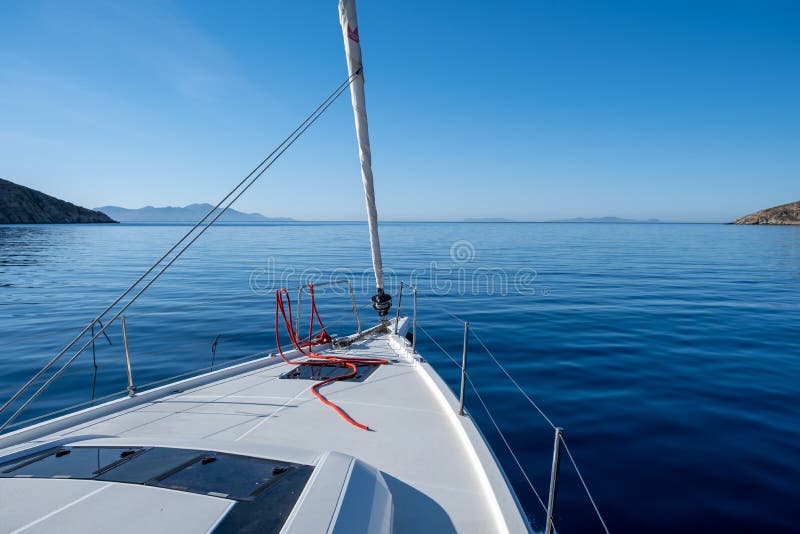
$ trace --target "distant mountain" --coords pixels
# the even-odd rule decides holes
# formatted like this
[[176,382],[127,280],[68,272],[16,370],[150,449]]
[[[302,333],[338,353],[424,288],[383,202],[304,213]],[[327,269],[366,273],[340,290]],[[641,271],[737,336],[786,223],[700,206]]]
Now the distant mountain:
[[517,222],[511,219],[501,218],[465,218],[462,222],[493,222],[497,223],[502,222]]
[[6,180],[0,178],[0,224],[39,224],[88,223],[113,223],[117,222],[105,214],[78,206]]
[[[131,209],[114,206],[105,206],[96,209],[105,213],[117,220],[124,223],[194,223],[201,219],[214,206],[205,204],[192,204],[182,207],[158,207],[148,206],[136,209]],[[290,218],[269,218],[257,213],[244,213],[229,208],[218,221],[231,223],[240,222],[286,222],[295,220]]]
[[650,219],[644,220],[628,219],[616,217],[583,218],[577,218],[549,221],[550,222],[573,222],[596,223],[657,223],[662,222],[658,219]]
[[732,224],[745,225],[800,225],[800,201],[786,204],[763,210],[744,216],[735,220]]

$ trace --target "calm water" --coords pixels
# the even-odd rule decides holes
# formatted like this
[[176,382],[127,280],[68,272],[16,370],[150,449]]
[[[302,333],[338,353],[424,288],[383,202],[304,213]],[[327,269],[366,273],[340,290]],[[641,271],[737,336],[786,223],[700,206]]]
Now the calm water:
[[[419,286],[420,324],[454,355],[460,354],[462,326],[452,315],[465,318],[553,420],[560,426],[613,532],[708,531],[798,531],[794,513],[800,499],[800,227],[739,227],[718,225],[486,224],[395,223],[383,225],[384,262],[399,279],[415,278]],[[353,275],[362,304],[370,292],[368,238],[363,224],[299,224],[267,226],[226,226],[212,229],[127,314],[135,381],[142,384],[210,364],[212,341],[220,334],[216,363],[273,347],[274,299],[268,290],[280,283],[296,285],[301,277],[321,280]],[[0,226],[0,397],[6,398],[187,228],[176,226],[76,226]],[[541,494],[547,489],[553,433],[473,342],[469,365],[475,383]],[[89,401],[94,381],[97,397],[125,389],[120,326],[110,327],[111,343],[96,344],[97,380],[93,379],[92,353],[88,351],[25,415],[30,418],[71,403]],[[601,531],[572,468],[563,464],[557,526],[562,533]],[[466,402],[495,450],[535,526],[543,525],[543,512],[472,392]],[[347,334],[354,324],[345,298],[329,293],[320,298],[323,317],[337,334]],[[455,390],[458,371],[430,340],[420,334],[419,348]]]

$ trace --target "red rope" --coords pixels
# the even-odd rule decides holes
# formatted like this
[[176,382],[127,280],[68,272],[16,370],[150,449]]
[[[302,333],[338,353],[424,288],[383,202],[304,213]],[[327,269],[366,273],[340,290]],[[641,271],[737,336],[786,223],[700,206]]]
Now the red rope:
[[[276,291],[275,335],[278,352],[285,363],[293,365],[315,367],[335,366],[350,368],[350,373],[344,375],[330,377],[314,384],[309,390],[324,404],[331,408],[346,421],[352,425],[363,430],[370,430],[367,426],[357,422],[339,407],[319,392],[319,388],[336,381],[347,380],[354,377],[358,374],[357,365],[381,365],[386,364],[387,360],[375,358],[354,358],[320,354],[313,351],[313,346],[328,343],[332,340],[320,318],[315,301],[313,284],[308,284],[311,304],[308,339],[304,340],[298,340],[293,319],[290,296],[287,290],[283,288]],[[293,346],[303,355],[311,359],[296,361],[289,360],[283,353],[280,341],[279,326],[279,317],[282,318],[285,327]],[[319,325],[321,332],[314,337],[313,328],[315,319]],[[304,348],[308,349],[307,353]]]

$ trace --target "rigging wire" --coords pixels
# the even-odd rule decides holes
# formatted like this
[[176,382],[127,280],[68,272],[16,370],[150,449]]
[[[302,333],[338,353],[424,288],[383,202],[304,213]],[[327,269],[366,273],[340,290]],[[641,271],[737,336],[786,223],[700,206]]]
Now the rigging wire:
[[[89,401],[75,404],[50,412],[45,415],[27,419],[10,425],[11,429],[54,415],[69,411],[108,398],[118,394],[114,393]],[[138,386],[138,391],[143,392],[149,387],[204,371],[212,371],[213,367],[209,366],[195,369],[174,375]],[[261,329],[233,334],[223,334],[219,339],[229,342],[242,339],[273,330],[273,326]],[[220,369],[249,358],[271,354],[278,349],[274,347],[270,349],[235,357],[222,363]],[[194,341],[185,344],[168,347],[171,352],[192,348],[208,347],[208,341]],[[338,315],[333,321],[328,323],[327,328],[330,329],[339,325],[352,316],[351,312]],[[80,369],[63,373],[61,377],[82,375],[85,371]],[[157,357],[163,355],[154,353],[143,353],[137,351],[137,357]],[[11,388],[0,391],[0,395],[11,394],[16,390]],[[359,306],[359,312],[371,307],[371,302]],[[121,392],[127,394],[127,389]]]
[[517,457],[504,434],[500,428],[471,378],[468,373],[465,375],[467,380],[484,409],[487,415],[500,436],[523,475],[526,480],[533,491],[542,508],[545,513],[547,512],[547,508],[538,492],[535,489],[532,482],[523,468],[520,461]]
[[[262,298],[273,295],[273,290],[269,290],[269,295],[265,292],[264,294],[260,294],[251,290],[246,290],[245,294],[236,296],[209,300],[203,300],[199,301],[174,298],[163,298],[159,299],[159,309],[148,311],[143,311],[127,314],[125,318],[130,319],[140,317],[147,317],[157,315],[168,315],[183,312],[189,305],[193,308],[211,306],[217,304],[251,299]],[[46,330],[42,333],[22,338],[16,337],[12,340],[8,342],[0,342],[0,347],[18,346],[19,344],[34,341],[41,341],[44,333],[50,335]],[[63,316],[63,311],[57,312],[43,312],[30,315],[38,317],[47,316]],[[160,305],[163,303],[176,303],[174,307],[165,308]],[[76,312],[85,311],[85,309],[77,308],[71,308],[72,313]],[[102,332],[109,344],[112,344],[106,332]],[[370,305],[359,307],[360,311],[372,306]],[[98,320],[97,322],[102,328],[102,321]]]
[[[469,330],[487,354],[501,371],[516,388],[525,398],[529,403],[541,416],[550,426],[554,431],[557,427],[552,421],[511,375],[499,360],[478,335],[472,322],[473,327]],[[466,322],[464,319],[450,312],[446,311],[444,312],[461,322]]]
[[[243,331],[233,334],[221,334],[220,341],[232,342],[251,337],[267,332],[272,332],[274,327],[270,326],[262,329],[247,331]],[[168,350],[172,353],[191,348],[197,349],[209,346],[208,341],[192,341],[179,345],[170,345]],[[331,329],[342,324],[343,322],[352,317],[352,312],[346,312],[338,315],[334,320],[328,322],[327,328]],[[174,379],[194,373],[208,370],[212,370],[209,366],[200,368],[176,375],[164,380]],[[261,351],[245,356],[237,357],[231,360],[223,361],[221,365],[227,365],[240,359],[268,353],[271,351]],[[149,357],[161,357],[164,353],[154,353],[137,351],[136,355],[140,358]],[[85,370],[80,370],[65,372],[61,378],[68,376],[77,376],[83,374]],[[12,394],[17,388],[7,388],[0,391],[0,397]],[[359,306],[358,311],[363,311],[371,307],[371,303],[368,302]],[[140,390],[154,384],[150,383],[139,386]],[[64,408],[66,410],[83,405],[83,403]],[[14,423],[14,427],[20,426],[23,423]]]
[[[78,408],[96,403],[115,397],[124,393],[127,394],[127,389],[87,401],[78,403],[27,419],[15,422],[9,428],[16,428],[63,413],[67,413]],[[148,388],[207,371],[213,371],[213,366],[206,366],[173,375],[137,386],[140,393],[146,392]],[[222,363],[218,370],[222,370],[232,365],[251,358],[274,355],[278,346],[236,357]],[[243,332],[238,334],[221,336],[220,340],[224,339],[229,342],[273,330],[272,326],[255,331]],[[207,341],[199,342],[195,341],[177,346],[171,346],[169,350],[174,351],[181,349],[204,347],[208,345]],[[330,329],[339,325],[352,316],[352,313],[344,313],[339,315],[326,326]],[[82,375],[85,371],[73,369],[64,373],[61,377]],[[160,356],[160,354],[136,352],[138,357]],[[371,302],[359,306],[359,312],[371,307]],[[11,394],[14,389],[0,391],[0,395]]]
[[470,330],[472,334],[486,352],[498,367],[518,390],[551,427],[554,431],[556,429],[556,425],[551,420],[524,390],[499,361],[478,335],[475,329],[471,328]]
[[[137,286],[181,244],[217,210],[232,195],[240,188],[271,158],[286,144],[289,139],[297,133],[324,105],[329,105],[332,101],[330,96],[313,112],[280,144],[268,155],[243,179],[174,244],[154,263],[141,275],[121,294],[108,306],[99,314],[65,347],[32,378],[21,388],[20,393],[11,397],[0,409],[0,414],[13,402],[18,398],[20,394],[61,358],[69,349],[77,343],[82,336],[114,307],[120,302]],[[354,72],[339,88],[348,87],[358,72]],[[221,214],[224,213],[233,202],[230,202],[208,226],[214,223]],[[341,92],[338,87],[333,93],[338,93],[333,99],[340,96]],[[5,426],[4,424],[0,429],[0,432]],[[283,152],[274,158],[277,159]],[[159,277],[157,273],[154,279]],[[269,167],[267,166],[261,173]],[[238,199],[238,195],[234,200]],[[137,295],[133,300],[139,296]],[[261,175],[259,174],[256,179]]]
[[[543,500],[533,484],[527,473],[490,411],[468,373],[465,373],[465,377],[479,400],[492,423],[520,471],[523,476],[546,514],[547,508]],[[417,326],[457,367],[461,368],[456,359],[451,355],[429,334],[425,328],[418,324]]]
[[[273,332],[274,326],[270,326],[256,330],[244,331],[232,334],[221,333],[218,337],[219,344],[224,341],[228,344],[232,342],[259,335],[268,332]],[[176,352],[184,349],[195,348],[203,348],[209,346],[209,341],[193,341],[179,345],[169,347],[170,352]],[[344,313],[337,316],[338,317],[327,325],[329,329],[340,324],[351,316],[352,318],[352,313]],[[137,356],[142,357],[157,357],[161,355],[157,353],[137,351]],[[360,311],[372,305],[368,303],[361,306]],[[213,347],[213,339],[211,344]]]
[[561,442],[567,455],[570,460],[581,483],[591,503],[598,518],[601,523],[606,534],[610,534],[610,532],[588,487],[564,439],[562,434],[561,438]]
[[[478,335],[473,323],[471,323],[470,333],[472,334],[493,362],[524,397],[528,402],[541,416],[550,426],[555,431],[556,426],[552,421],[511,375],[499,360]],[[445,310],[443,311],[460,322],[466,322],[463,318]]]
[[[543,417],[554,431],[557,428],[543,411],[524,390],[510,374],[479,336],[474,326],[470,331],[477,341],[498,367],[538,413]],[[609,530],[582,475],[567,445],[562,434],[560,440],[569,458],[593,508],[606,533],[609,534]]]
[[[144,393],[149,388],[174,381],[176,379],[211,370],[211,367],[202,367],[146,383],[137,387],[139,394]],[[18,422],[11,426],[12,428],[24,426],[33,422],[44,419],[88,405],[93,401],[87,401],[78,403]],[[271,349],[263,350],[236,357],[227,361],[217,371],[221,371],[233,365],[254,357],[274,355],[275,346]],[[124,394],[127,398],[127,389],[116,391],[98,398],[93,402],[98,402],[114,398]],[[82,372],[78,371],[73,373],[66,373],[63,376],[79,375]]]
[[[532,406],[555,431],[556,427],[551,420],[510,374],[479,336],[474,326],[469,330],[477,341],[498,367]],[[482,405],[492,423],[495,427],[509,452],[542,506],[547,511],[543,501],[536,491],[526,473],[489,410],[468,373],[465,373],[466,378]],[[562,434],[560,440],[592,506],[606,534],[611,534],[605,521],[591,493]],[[444,349],[419,323],[418,327],[460,370],[461,366],[457,360]],[[451,313],[447,313],[460,321],[460,318]]]
[[128,308],[201,236],[286,152],[320,117],[352,83],[355,78],[362,73],[359,68],[343,82],[280,144],[244,179],[232,190],[205,216],[142,275],[93,321],[84,328],[82,332],[27,382],[0,408],[0,414],[21,396],[23,392],[49,369],[100,319],[126,296],[173,251],[221,205],[233,195],[232,199],[183,246],[104,326],[71,357],[23,403],[21,407],[8,418],[0,427],[0,433],[18,417],[23,410],[29,405],[54,381],[58,378],[75,359]]
[[425,329],[421,324],[417,324],[418,328],[420,328],[423,332],[439,349],[443,353],[449,357],[457,368],[460,369],[462,368],[461,364],[455,359],[443,348],[441,344],[438,343]]

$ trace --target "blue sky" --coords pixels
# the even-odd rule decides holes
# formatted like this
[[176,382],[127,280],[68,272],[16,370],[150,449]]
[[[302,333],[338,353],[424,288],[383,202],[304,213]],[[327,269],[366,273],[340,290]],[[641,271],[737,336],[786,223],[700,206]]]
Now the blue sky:
[[[563,0],[504,2],[381,2],[361,0],[359,14],[379,214],[387,220],[452,220],[467,217],[504,217],[525,220],[605,216],[691,221],[723,221],[753,210],[800,199],[800,4],[791,1],[577,2]],[[5,1],[0,8],[0,176],[88,207],[112,204],[128,207],[214,202],[243,176],[346,76],[336,1],[268,2],[47,2]],[[236,205],[236,209],[313,220],[356,220],[365,217],[350,99],[344,98]]]

